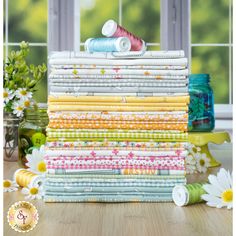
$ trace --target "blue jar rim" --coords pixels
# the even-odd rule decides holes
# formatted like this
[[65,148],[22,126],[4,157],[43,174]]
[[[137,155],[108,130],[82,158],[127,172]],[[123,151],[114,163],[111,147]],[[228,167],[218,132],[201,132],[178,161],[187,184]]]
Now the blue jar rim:
[[210,79],[210,78],[209,74],[190,74],[189,77],[189,83],[192,84],[208,83],[209,83]]

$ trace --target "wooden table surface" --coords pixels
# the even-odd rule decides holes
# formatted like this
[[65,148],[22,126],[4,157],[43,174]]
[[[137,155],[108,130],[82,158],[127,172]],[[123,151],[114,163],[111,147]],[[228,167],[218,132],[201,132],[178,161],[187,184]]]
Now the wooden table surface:
[[[45,203],[41,200],[35,200],[31,202],[38,208],[39,216],[39,221],[36,227],[26,235],[31,236],[97,236],[103,235],[106,236],[140,236],[156,236],[163,235],[185,236],[203,235],[201,236],[220,235],[225,236],[232,235],[232,210],[211,208],[204,204],[199,204],[183,207],[179,207],[172,203],[108,203]],[[4,193],[4,235],[9,236],[20,235],[9,227],[6,217],[9,207],[16,202],[24,199],[24,196],[19,191],[11,193]],[[218,160],[222,162],[222,167],[232,170],[232,150],[216,150],[214,153]],[[4,178],[12,178],[13,173],[18,167],[17,163],[11,162],[4,162]],[[198,174],[187,176],[189,182],[198,182],[206,180],[209,173],[216,173],[219,168],[211,168],[207,174],[200,175]]]

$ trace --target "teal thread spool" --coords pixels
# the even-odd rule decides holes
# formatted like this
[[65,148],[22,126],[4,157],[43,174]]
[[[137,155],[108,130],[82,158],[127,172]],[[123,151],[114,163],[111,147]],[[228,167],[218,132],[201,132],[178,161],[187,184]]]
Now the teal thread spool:
[[203,184],[204,183],[194,183],[192,184],[182,185],[178,185],[173,188],[172,195],[173,200],[177,206],[184,206],[199,203],[204,202],[204,200],[200,197],[207,192],[202,188]]
[[84,47],[85,47],[85,51],[92,53],[93,52],[125,52],[130,51],[131,47],[131,43],[128,37],[119,37],[117,38],[90,38],[86,40]]

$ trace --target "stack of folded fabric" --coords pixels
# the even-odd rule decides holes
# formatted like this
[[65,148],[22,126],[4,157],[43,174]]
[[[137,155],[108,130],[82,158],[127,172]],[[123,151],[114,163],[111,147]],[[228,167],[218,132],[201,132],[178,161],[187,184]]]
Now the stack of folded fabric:
[[172,201],[172,189],[177,184],[185,184],[185,159],[187,155],[188,93],[188,77],[187,60],[184,56],[183,51],[147,51],[140,56],[140,52],[116,53],[56,52],[51,55],[49,61],[50,66],[48,108],[49,120],[47,131],[47,139],[45,161],[47,165],[47,173],[44,188],[45,193],[44,200],[48,202],[78,202],[93,201],[104,202],[149,201],[153,202]]

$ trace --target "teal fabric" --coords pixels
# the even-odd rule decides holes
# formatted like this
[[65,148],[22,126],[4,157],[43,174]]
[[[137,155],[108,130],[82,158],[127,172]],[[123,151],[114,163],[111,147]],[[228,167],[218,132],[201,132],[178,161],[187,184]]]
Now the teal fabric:
[[142,195],[139,196],[134,194],[135,195],[109,195],[103,196],[99,195],[87,196],[55,196],[47,195],[47,193],[44,197],[44,201],[47,202],[171,202],[172,200],[172,195],[173,194],[170,193],[163,195],[164,194],[147,195],[144,196]]
[[133,193],[139,194],[142,193],[171,193],[172,191],[172,187],[123,187],[115,187],[117,186],[109,187],[84,187],[64,186],[63,187],[57,186],[52,186],[44,185],[44,190],[47,194],[51,194],[55,195],[55,193],[59,193],[63,196],[65,193],[76,194],[89,194],[87,195],[94,194],[106,194],[113,193],[111,194],[126,193],[128,194]]

